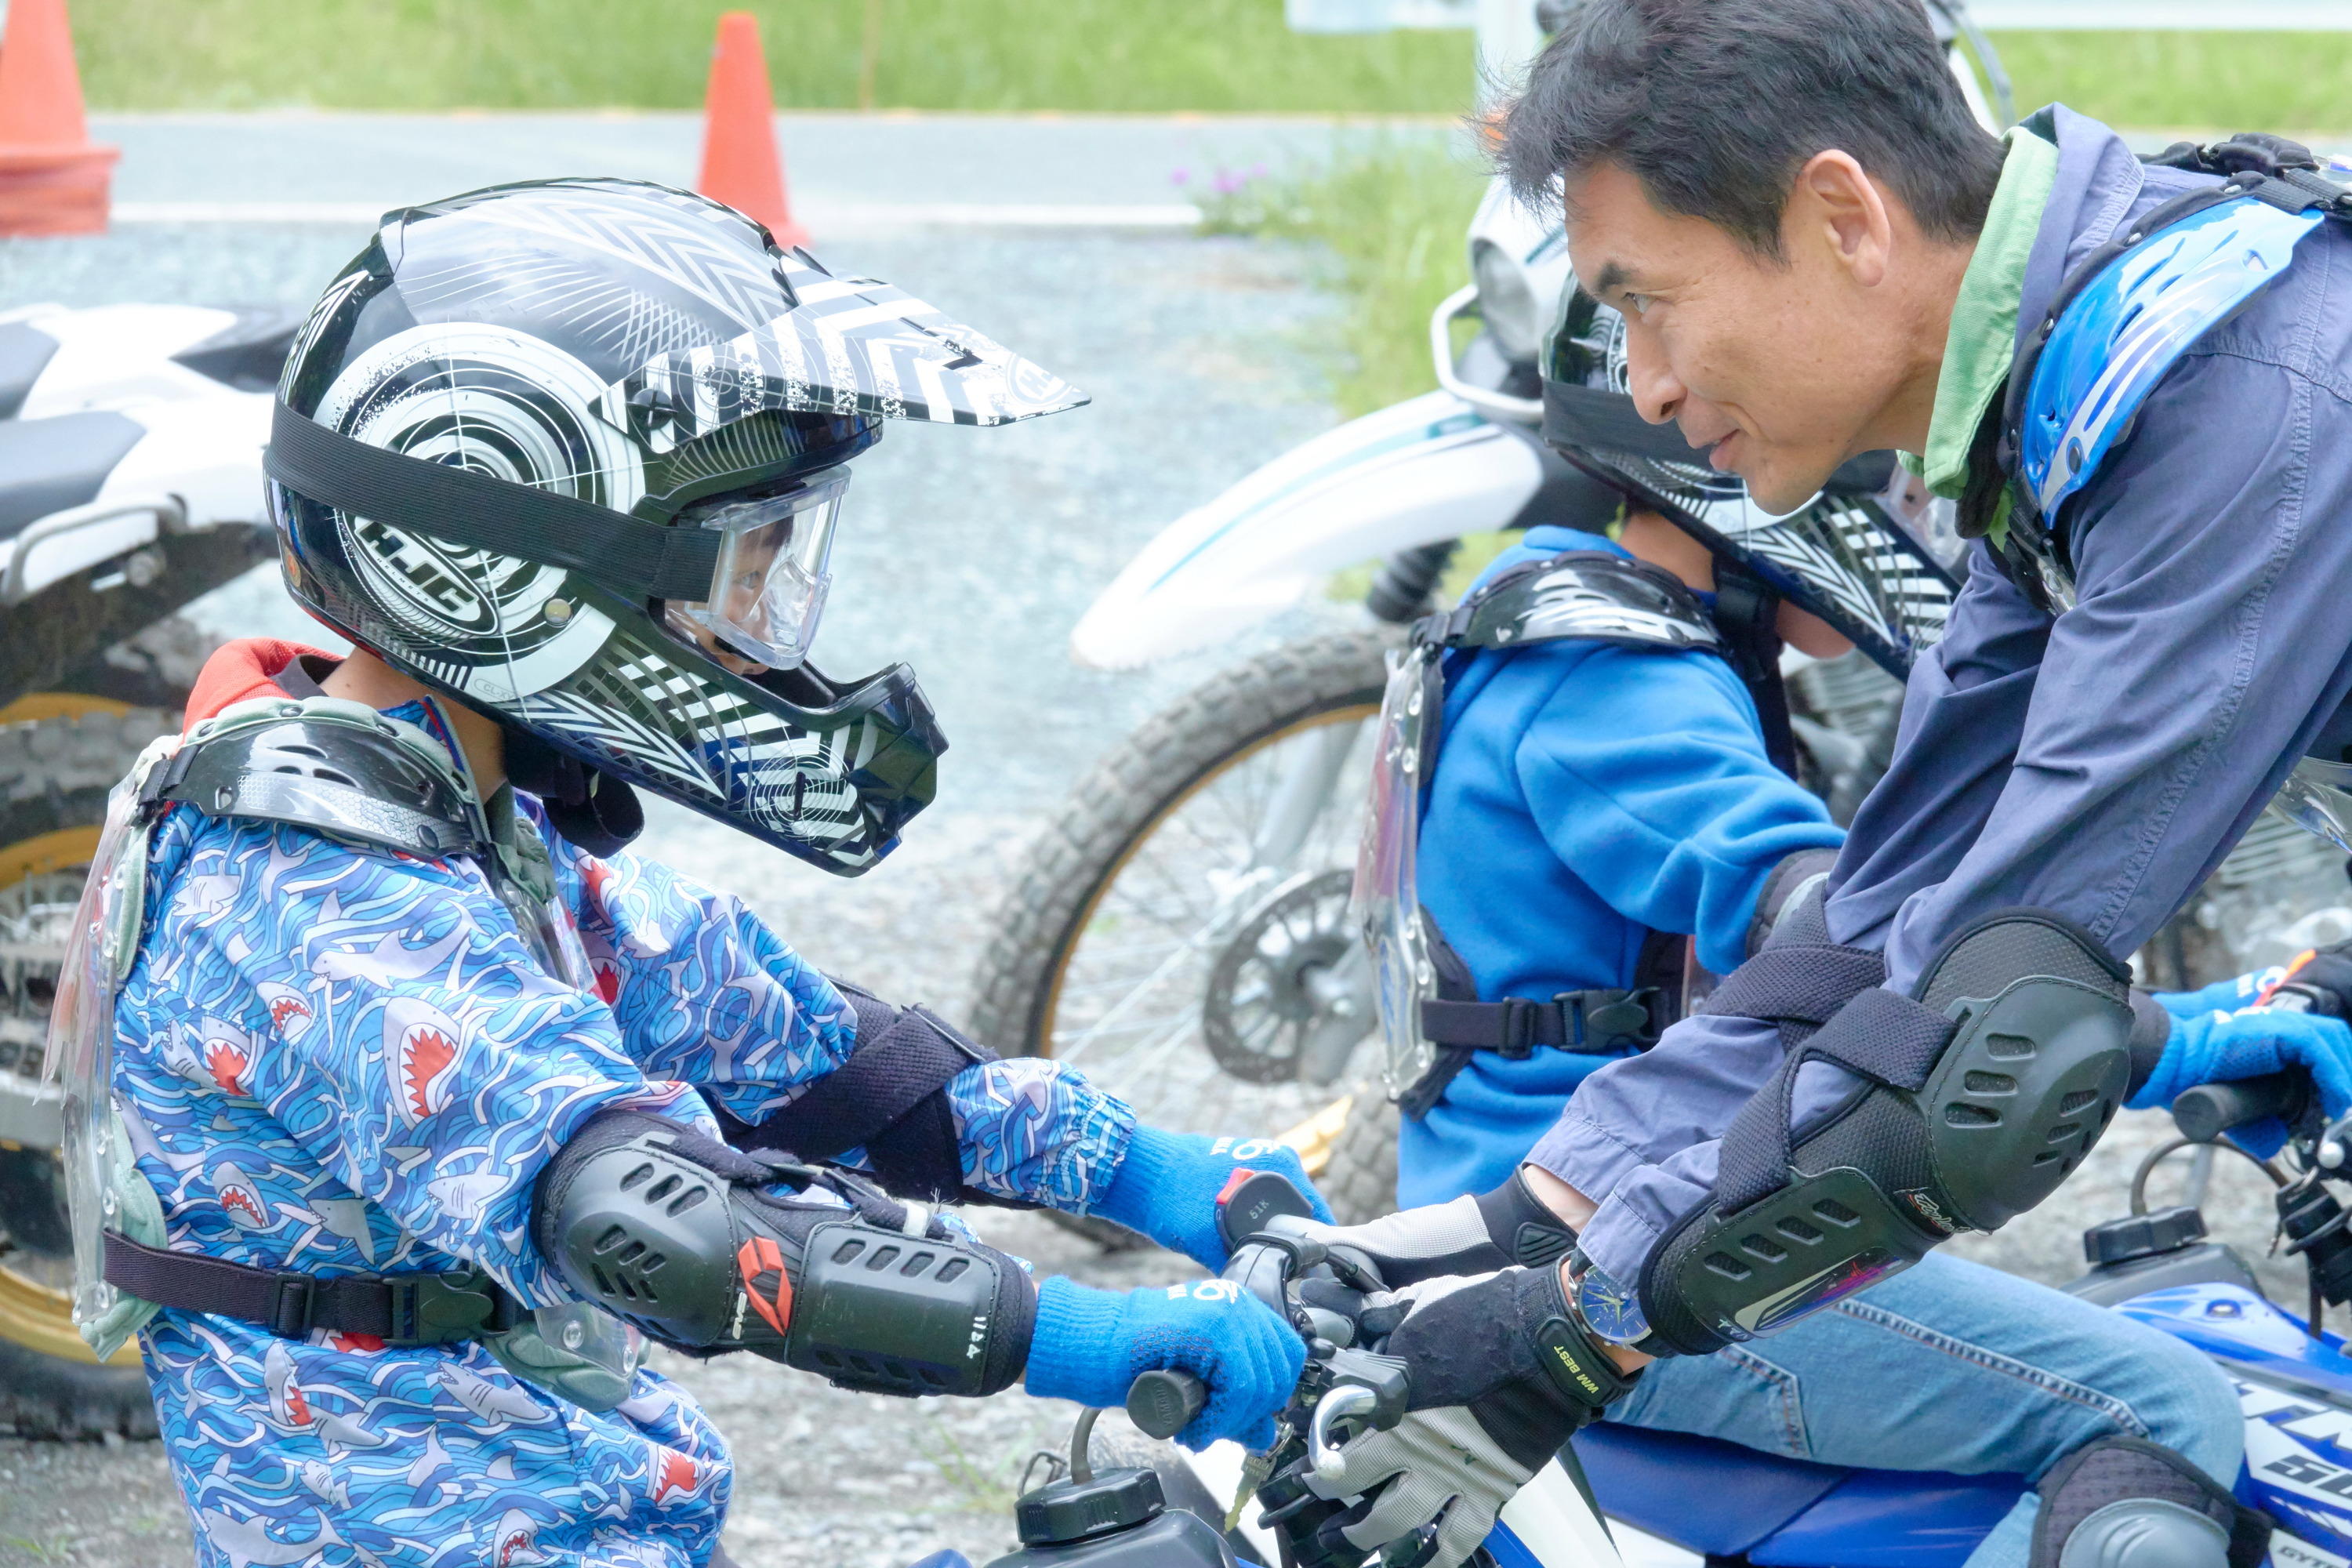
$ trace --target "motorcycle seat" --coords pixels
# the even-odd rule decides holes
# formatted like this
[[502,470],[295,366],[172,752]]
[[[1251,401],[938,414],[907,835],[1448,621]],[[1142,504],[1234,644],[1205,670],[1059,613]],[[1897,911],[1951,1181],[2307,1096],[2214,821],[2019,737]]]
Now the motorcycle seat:
[[60,346],[57,339],[23,322],[0,323],[0,419],[13,418],[21,408],[36,380]]
[[1653,1536],[1709,1557],[1740,1558],[1759,1565],[1840,1564],[1840,1568],[1957,1568],[2022,1492],[2023,1477],[1996,1474],[1971,1476],[1842,1468],[1765,1453],[1714,1438],[1602,1422],[1580,1432],[1572,1446],[1603,1512]]
[[121,415],[109,412],[88,412],[29,420],[0,421],[0,540],[15,540],[30,523],[56,512],[85,504],[96,498],[110,473],[146,432],[144,426]]

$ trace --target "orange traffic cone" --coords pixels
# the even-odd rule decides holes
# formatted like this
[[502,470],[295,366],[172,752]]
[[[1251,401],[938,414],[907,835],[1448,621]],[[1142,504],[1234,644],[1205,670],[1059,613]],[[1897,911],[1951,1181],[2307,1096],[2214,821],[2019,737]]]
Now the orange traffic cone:
[[110,174],[120,150],[90,143],[64,0],[11,0],[0,42],[0,235],[58,235],[103,232],[108,225]]
[[772,96],[755,16],[739,10],[720,15],[707,89],[706,127],[698,192],[738,209],[765,225],[779,244],[786,247],[807,245],[810,236],[791,216],[782,164],[774,131]]

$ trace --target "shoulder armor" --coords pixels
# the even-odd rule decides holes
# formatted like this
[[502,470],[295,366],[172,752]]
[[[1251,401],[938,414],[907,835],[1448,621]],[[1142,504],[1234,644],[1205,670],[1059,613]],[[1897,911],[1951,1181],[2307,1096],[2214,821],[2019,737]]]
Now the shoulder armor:
[[1655,567],[1606,552],[1579,550],[1521,564],[1496,576],[1449,614],[1430,617],[1415,634],[1421,640],[1448,648],[1503,648],[1538,642],[1578,638],[1664,649],[1720,650],[1721,639],[1698,598],[1680,582]]
[[488,825],[471,787],[443,746],[420,728],[355,702],[331,698],[270,698],[237,703],[195,727],[175,755],[150,776],[142,798],[148,803],[185,803],[208,816],[281,823],[425,858],[488,853]]
[[2197,191],[2185,204],[2195,209],[2168,222],[2161,208],[2095,253],[2065,287],[2038,336],[2031,336],[2011,376],[2025,376],[2025,394],[2012,426],[2021,490],[2042,532],[2126,434],[2143,402],[2182,354],[2293,262],[2296,245],[2329,216],[2317,206],[2294,213],[2246,195],[2209,201],[2210,191]]

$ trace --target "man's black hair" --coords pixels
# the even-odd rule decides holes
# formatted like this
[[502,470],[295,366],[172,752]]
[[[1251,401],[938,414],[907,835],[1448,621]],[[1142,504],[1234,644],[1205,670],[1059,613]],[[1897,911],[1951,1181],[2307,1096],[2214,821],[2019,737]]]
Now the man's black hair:
[[1500,160],[1515,192],[1530,206],[1545,202],[1559,177],[1613,162],[1635,174],[1659,209],[1714,222],[1761,257],[1780,258],[1781,213],[1798,171],[1818,152],[1843,149],[1900,198],[1929,237],[1955,243],[1979,233],[2002,166],[2003,146],[1972,118],[1920,0],[1581,0],[1533,66],[1526,92],[1507,112]]

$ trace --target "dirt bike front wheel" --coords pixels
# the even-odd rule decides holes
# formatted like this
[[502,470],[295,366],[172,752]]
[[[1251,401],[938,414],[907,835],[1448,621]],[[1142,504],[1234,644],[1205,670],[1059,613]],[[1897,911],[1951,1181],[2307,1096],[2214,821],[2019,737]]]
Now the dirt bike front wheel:
[[[1133,1106],[1143,1121],[1181,1131],[1273,1136],[1309,1121],[1371,1076],[1372,994],[1346,906],[1390,639],[1370,631],[1328,636],[1278,647],[1209,680],[1147,722],[1094,769],[1044,831],[1026,871],[1006,901],[975,974],[972,1034],[1001,1050],[1068,1061]],[[1104,1221],[1069,1223],[1109,1244],[1134,1239]]]

